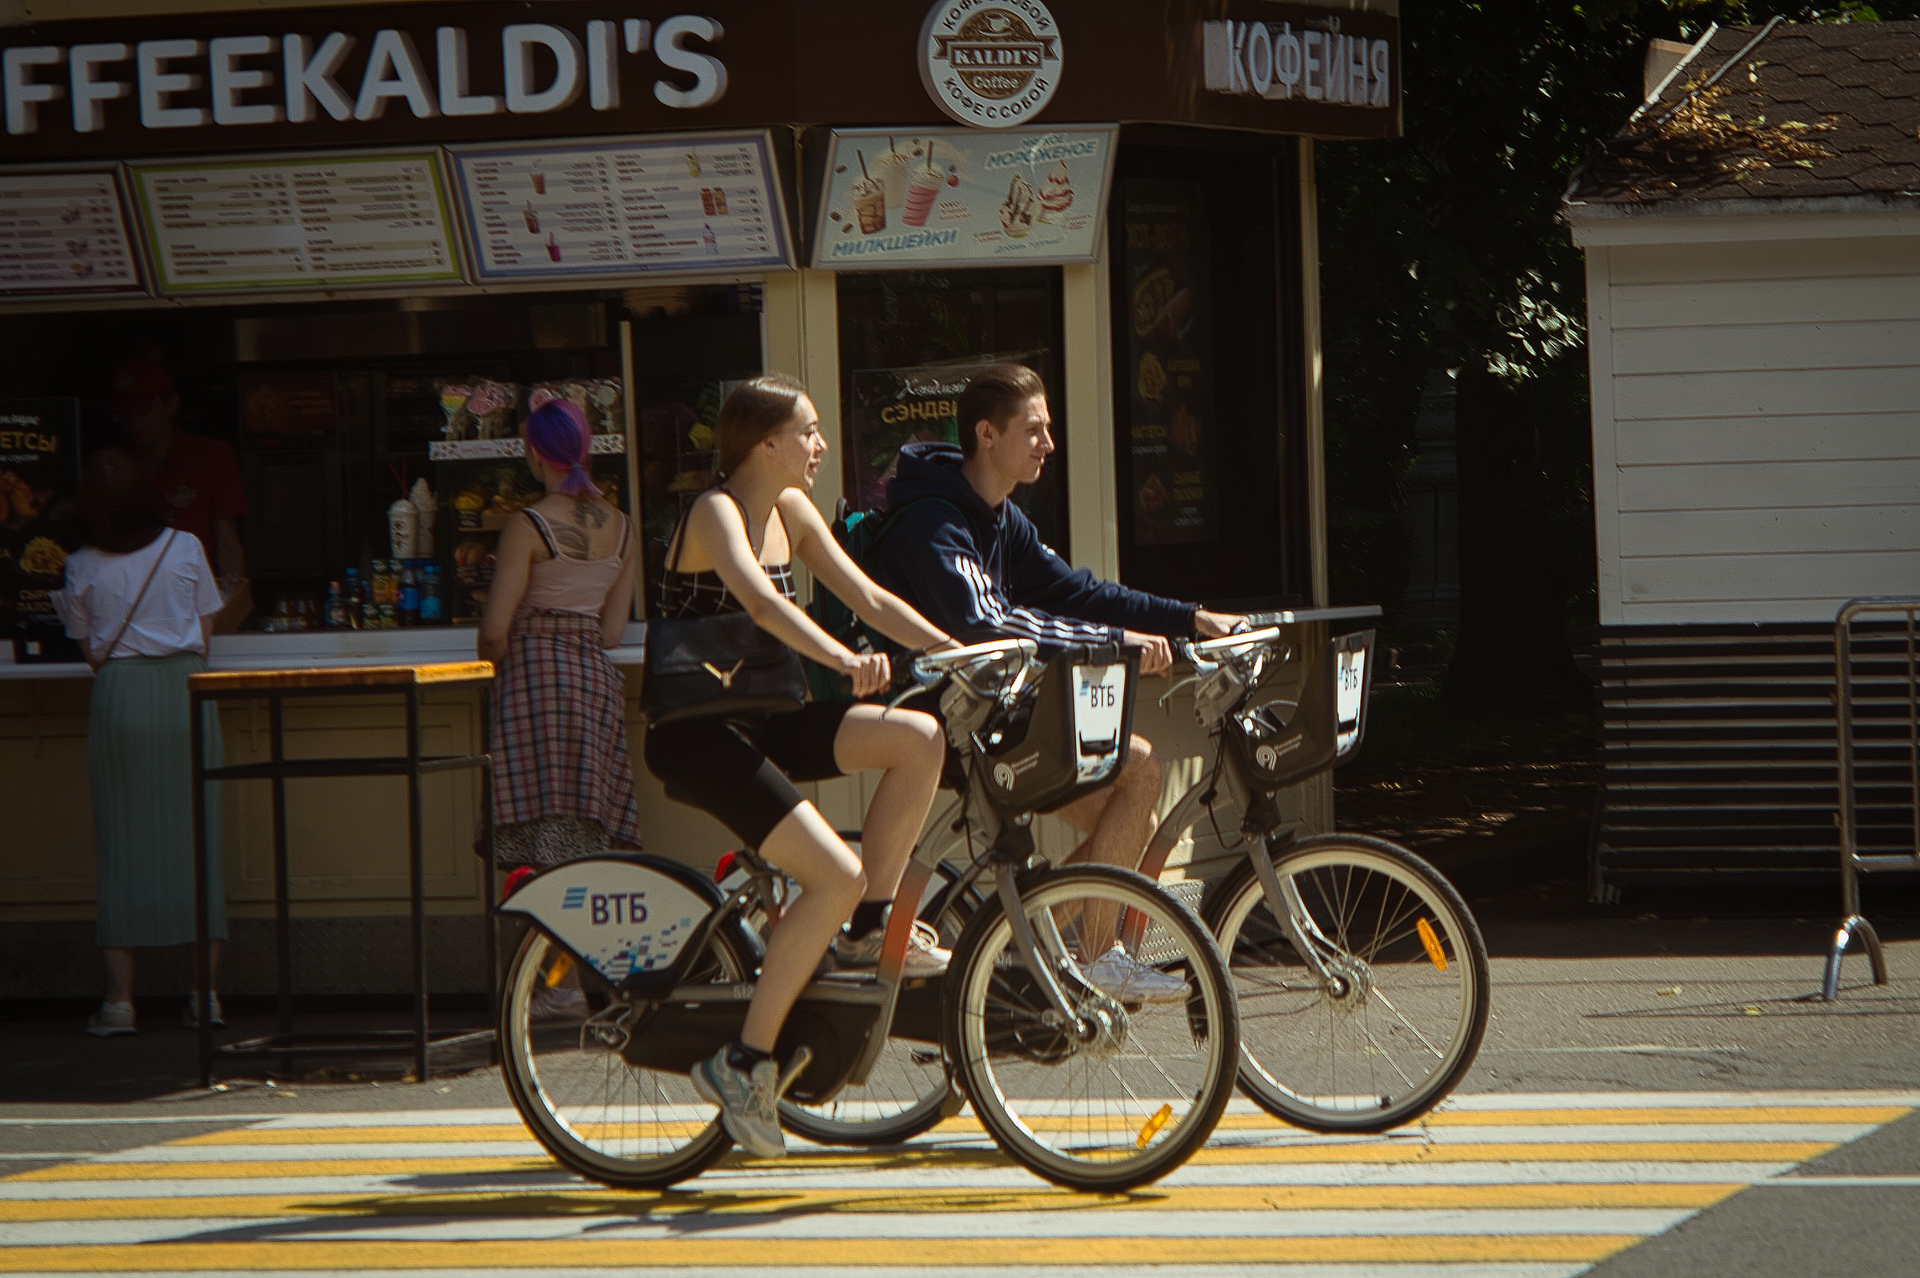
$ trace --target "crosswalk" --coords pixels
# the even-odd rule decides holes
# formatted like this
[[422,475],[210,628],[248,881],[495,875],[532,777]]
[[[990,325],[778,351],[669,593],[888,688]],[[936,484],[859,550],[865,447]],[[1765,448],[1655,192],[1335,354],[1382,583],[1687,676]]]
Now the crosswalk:
[[1109,1275],[1151,1265],[1155,1278],[1258,1272],[1305,1278],[1567,1278],[1734,1195],[1911,1112],[1920,1094],[1794,1092],[1458,1096],[1420,1123],[1379,1137],[1325,1137],[1289,1130],[1236,1099],[1210,1144],[1166,1181],[1121,1196],[1080,1195],[1046,1185],[1001,1157],[966,1114],[895,1150],[849,1151],[801,1144],[780,1164],[731,1156],[717,1168],[667,1193],[613,1192],[566,1175],[534,1145],[510,1109],[290,1115],[0,1177],[0,1273],[252,1274],[579,1272],[672,1268],[677,1278],[750,1272],[856,1271],[863,1278],[981,1274]]

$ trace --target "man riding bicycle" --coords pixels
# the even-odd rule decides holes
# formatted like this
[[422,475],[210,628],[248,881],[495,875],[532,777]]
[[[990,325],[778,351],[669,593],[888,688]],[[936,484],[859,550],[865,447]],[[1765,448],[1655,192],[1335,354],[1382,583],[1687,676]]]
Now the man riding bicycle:
[[[1044,384],[1033,370],[1015,363],[988,367],[968,383],[959,400],[960,444],[916,443],[903,448],[887,492],[890,525],[864,564],[869,575],[941,628],[965,641],[1001,636],[1033,639],[1046,651],[1074,645],[1121,645],[1139,650],[1142,675],[1165,674],[1173,664],[1169,637],[1217,637],[1231,632],[1241,618],[1099,580],[1088,569],[1073,569],[1040,539],[1029,518],[1009,499],[1019,486],[1036,482],[1054,446]],[[1054,812],[1088,837],[1067,859],[1136,869],[1155,879],[1163,866],[1141,863],[1156,827],[1163,766],[1147,741],[1135,734],[1117,781]],[[1139,963],[1116,944],[1089,971],[1103,988],[1129,983],[1138,990],[1175,979]]]

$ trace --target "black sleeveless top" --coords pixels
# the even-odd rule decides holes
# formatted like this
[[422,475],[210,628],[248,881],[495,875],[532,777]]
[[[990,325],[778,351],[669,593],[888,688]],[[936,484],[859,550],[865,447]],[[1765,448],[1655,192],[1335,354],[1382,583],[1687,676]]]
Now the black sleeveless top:
[[[718,573],[712,569],[681,573],[675,566],[683,549],[684,521],[677,531],[672,561],[662,575],[659,598],[660,615],[668,618],[707,617],[744,611],[743,605],[731,593]],[[760,565],[779,594],[790,602],[798,604],[791,562],[773,565]],[[747,515],[744,506],[735,495],[723,487],[718,489],[740,507],[744,521]]]

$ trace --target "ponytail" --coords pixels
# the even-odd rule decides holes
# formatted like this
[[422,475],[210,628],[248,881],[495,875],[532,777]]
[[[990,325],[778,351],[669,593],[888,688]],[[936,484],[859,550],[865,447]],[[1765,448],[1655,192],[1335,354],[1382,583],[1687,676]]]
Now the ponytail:
[[585,468],[591,445],[591,432],[584,413],[569,400],[556,397],[528,415],[525,428],[525,438],[528,449],[550,467],[567,469],[567,473],[557,489],[561,493],[578,498],[597,493],[598,488]]

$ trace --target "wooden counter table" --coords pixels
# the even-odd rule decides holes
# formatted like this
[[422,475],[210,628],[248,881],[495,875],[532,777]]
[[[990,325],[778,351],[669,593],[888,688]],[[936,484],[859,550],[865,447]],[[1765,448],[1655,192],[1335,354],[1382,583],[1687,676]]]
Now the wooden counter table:
[[[393,1053],[397,1047],[411,1046],[415,1078],[427,1079],[430,1050],[490,1039],[491,1030],[432,1038],[429,1025],[420,780],[431,773],[478,768],[481,775],[481,851],[486,863],[485,890],[488,907],[492,904],[491,760],[486,748],[487,697],[495,669],[485,661],[213,671],[190,676],[197,950],[195,981],[201,1009],[210,1008],[211,980],[207,908],[210,884],[206,813],[209,782],[266,780],[271,783],[279,1026],[277,1035],[214,1048],[210,1016],[199,1018],[201,1086],[211,1086],[215,1059],[291,1059]],[[287,780],[323,777],[405,777],[408,785],[408,843],[414,1008],[412,1030],[371,1030],[353,1034],[295,1034],[293,1027],[289,881],[285,788]],[[283,709],[286,698],[379,695],[400,694],[405,704],[406,752],[401,755],[289,759],[284,748]],[[482,753],[426,757],[421,750],[420,689],[474,684],[481,693]],[[266,762],[206,767],[203,710],[209,702],[265,700],[268,710],[269,758]],[[491,908],[483,916],[490,996],[498,976]]]

